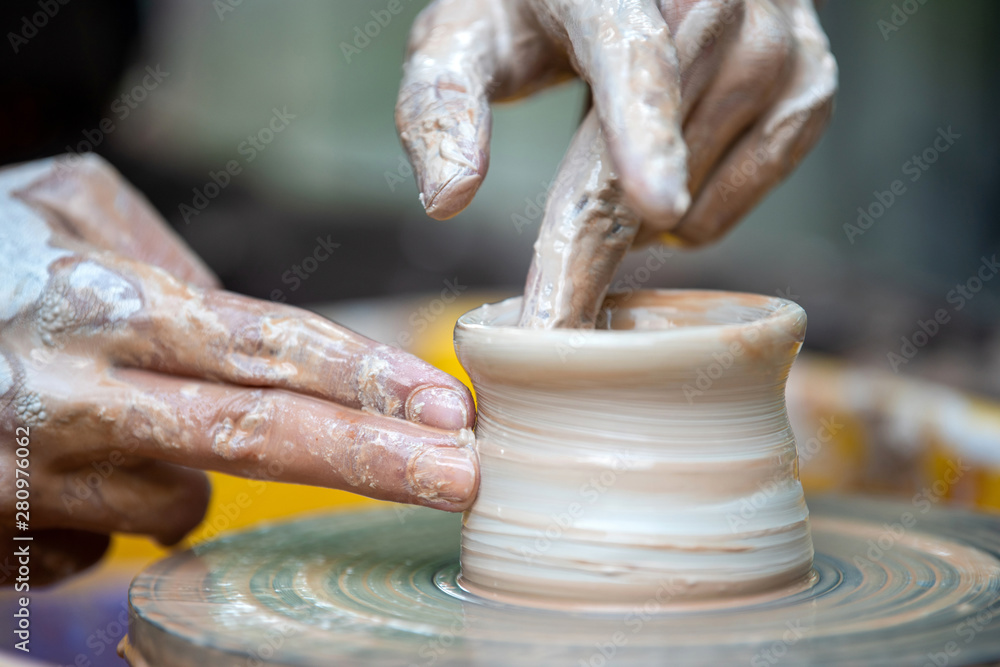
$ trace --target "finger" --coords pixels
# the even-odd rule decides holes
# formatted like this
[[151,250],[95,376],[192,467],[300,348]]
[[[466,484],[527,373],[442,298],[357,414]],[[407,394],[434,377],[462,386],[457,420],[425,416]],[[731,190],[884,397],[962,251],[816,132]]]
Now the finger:
[[470,203],[488,170],[491,123],[489,100],[518,97],[569,77],[572,73],[564,56],[558,54],[551,41],[539,31],[526,12],[508,11],[505,3],[488,0],[437,0],[421,13],[412,30],[396,111],[396,127],[415,171],[422,204],[429,216],[443,220],[458,214]]
[[689,149],[689,187],[692,193],[698,193],[713,166],[741,134],[745,132],[772,102],[790,74],[795,48],[790,29],[783,15],[769,2],[749,0],[746,5],[745,20],[741,23],[735,43],[685,124],[684,137]]
[[[115,384],[95,389],[94,407],[104,406],[104,414],[115,414],[106,436],[137,454],[170,462],[242,476],[342,489],[378,499],[417,504],[452,511],[464,510],[473,502],[478,486],[478,470],[470,431],[449,432],[386,417],[367,414],[314,398],[279,390],[246,388],[192,381],[129,370],[115,372]],[[99,431],[102,425],[91,423],[91,428]]]
[[[624,205],[621,189],[591,114],[582,124],[560,169],[548,201],[526,286],[520,327],[593,328],[611,280],[631,244],[637,241],[638,218]],[[700,94],[717,62],[725,53],[730,34],[738,31],[743,11],[743,0],[712,0],[707,2],[663,3],[664,15],[674,36],[681,66],[683,112]]]
[[837,67],[810,3],[802,2],[799,11],[791,13],[793,34],[799,46],[787,87],[780,100],[729,152],[714,170],[691,209],[673,233],[688,244],[703,244],[719,238],[760,200],[768,190],[787,175],[818,140],[832,112],[833,97],[837,84]]
[[[30,573],[30,585],[45,586],[56,582],[83,571],[97,563],[107,551],[111,538],[106,534],[99,534],[77,529],[48,529],[46,530],[32,530],[30,534],[31,542],[12,542],[16,545],[29,545]],[[20,567],[19,556],[5,556],[0,568],[0,587],[7,587],[28,581],[19,571]],[[11,536],[7,536],[6,543],[11,544]]]
[[602,136],[596,113],[592,109],[579,128],[562,163],[549,195],[526,286],[519,326],[530,328],[593,328],[611,280],[636,235],[639,221],[624,205],[621,190]]
[[739,33],[745,14],[745,0],[658,0],[660,10],[669,27],[673,37],[678,59],[681,82],[681,116],[687,121],[690,112],[699,102],[704,91],[715,77],[724,58],[728,57],[729,52]]
[[690,199],[686,189],[687,173],[687,153],[681,134],[681,92],[678,60],[668,26],[652,0],[623,0],[619,2],[578,2],[574,0],[544,0],[549,10],[548,24],[551,31],[565,40],[578,72],[593,88],[594,104],[622,181],[622,187],[635,211],[648,222],[665,230],[673,226],[688,207]]
[[396,109],[397,130],[415,171],[421,202],[429,216],[442,220],[453,217],[469,204],[488,169],[491,122],[487,87],[497,67],[497,38],[489,7],[479,0],[439,0],[422,12],[414,24]]
[[[152,267],[122,258],[103,256],[60,268],[59,284],[52,289],[62,298],[61,313],[92,313],[87,322],[59,322],[61,331],[97,330],[107,337],[103,351],[115,364],[248,386],[283,388],[333,401],[354,408],[452,430],[474,426],[475,407],[468,389],[458,380],[397,348],[381,345],[307,311],[226,292],[193,288]],[[79,335],[63,337],[67,345],[88,345],[90,340]]]
[[151,536],[164,545],[175,544],[200,523],[205,514],[210,495],[208,478],[202,472],[159,461],[145,460],[139,463],[125,462],[121,449],[113,452],[76,471],[64,475],[59,493],[43,496],[32,505],[42,528],[76,528],[97,533],[121,532]]
[[149,202],[124,179],[112,166],[96,155],[88,154],[83,156],[65,155],[50,161],[50,168],[40,177],[18,192],[17,196],[29,204],[43,209],[55,217],[72,236],[78,237],[97,247],[158,266],[181,280],[203,287],[218,287],[218,280],[204,264],[171,229]]

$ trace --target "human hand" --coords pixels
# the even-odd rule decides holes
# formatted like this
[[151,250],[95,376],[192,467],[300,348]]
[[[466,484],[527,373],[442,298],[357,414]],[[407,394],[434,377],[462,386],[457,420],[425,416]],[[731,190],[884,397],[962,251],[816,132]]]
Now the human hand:
[[[373,342],[311,313],[222,291],[211,274],[158,217],[146,201],[100,158],[86,157],[74,168],[49,160],[0,170],[0,443],[0,536],[14,533],[17,479],[29,480],[33,584],[65,576],[100,559],[112,531],[147,534],[168,545],[177,542],[202,519],[210,493],[203,468],[248,477],[345,489],[371,497],[457,511],[470,505],[477,491],[477,463],[470,444],[475,415],[471,395],[459,381],[399,350]],[[30,454],[27,479],[15,472],[15,446],[25,436]]]
[[719,238],[797,164],[818,138],[830,115],[837,68],[810,0],[629,0],[613,3],[566,0],[437,0],[419,17],[414,27],[396,114],[397,127],[415,168],[423,203],[431,217],[448,218],[469,204],[489,165],[490,101],[516,98],[577,73],[591,85],[594,106],[572,142],[550,194],[526,296],[525,325],[572,326],[590,321],[618,264],[632,242],[645,243],[669,232],[673,241],[696,246]]

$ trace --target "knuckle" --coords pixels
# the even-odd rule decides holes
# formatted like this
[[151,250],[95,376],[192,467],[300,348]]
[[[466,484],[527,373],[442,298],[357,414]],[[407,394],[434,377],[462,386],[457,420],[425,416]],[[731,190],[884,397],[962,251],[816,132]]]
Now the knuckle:
[[382,344],[358,359],[355,381],[357,389],[356,401],[366,413],[393,416],[404,416],[404,406],[397,377],[399,353],[394,349]]
[[75,171],[84,176],[89,176],[105,180],[123,181],[123,178],[119,171],[104,158],[92,152],[89,152],[82,155],[70,168],[71,172]]
[[797,51],[797,46],[789,30],[784,25],[779,23],[776,27],[774,33],[760,43],[758,47],[761,58],[762,67],[775,73],[779,76],[788,71],[794,61],[794,57]]
[[819,86],[821,91],[821,96],[827,101],[831,101],[838,89],[839,85],[839,71],[835,58],[831,52],[827,51],[821,56],[821,63],[820,65],[821,73]]
[[58,347],[69,337],[105,334],[121,329],[130,318],[142,309],[143,301],[141,290],[125,276],[92,259],[78,256],[69,261],[60,261],[53,267],[49,282],[37,302],[33,320],[36,335],[45,346]]
[[226,403],[209,431],[212,452],[228,461],[257,465],[266,458],[272,441],[276,422],[279,417],[280,410],[275,399],[262,390],[245,391]]
[[348,427],[347,444],[337,466],[346,483],[360,492],[370,495],[387,486],[387,477],[392,477],[393,457],[389,453],[393,447],[395,436],[368,425],[360,424]]
[[772,8],[758,4],[750,13],[750,19],[744,25],[744,38],[748,43],[748,48],[753,52],[754,60],[758,65],[757,69],[781,74],[791,65],[793,57],[797,52],[797,43],[791,28],[785,19]]

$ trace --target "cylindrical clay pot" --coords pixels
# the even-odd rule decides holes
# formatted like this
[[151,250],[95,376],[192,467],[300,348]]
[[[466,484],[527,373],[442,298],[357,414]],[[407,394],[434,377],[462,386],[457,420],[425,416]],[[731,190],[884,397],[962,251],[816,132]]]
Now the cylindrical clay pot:
[[460,318],[455,332],[458,354],[475,387],[478,404],[477,444],[482,470],[479,497],[464,519],[461,553],[462,585],[477,594],[514,601],[611,604],[733,596],[782,587],[807,578],[813,558],[807,510],[798,476],[795,444],[784,406],[785,379],[804,337],[806,315],[800,306],[784,299],[726,292],[664,290],[609,297],[604,311],[610,321],[593,331],[517,329],[520,298],[480,307]]

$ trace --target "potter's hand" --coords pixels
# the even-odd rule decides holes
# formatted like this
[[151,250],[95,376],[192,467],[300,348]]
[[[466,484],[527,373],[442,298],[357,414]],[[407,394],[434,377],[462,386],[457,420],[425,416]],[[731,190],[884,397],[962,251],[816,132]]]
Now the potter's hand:
[[[200,467],[243,476],[345,489],[376,498],[420,504],[448,510],[465,509],[474,497],[477,475],[473,454],[464,444],[475,416],[470,394],[457,380],[398,350],[378,344],[302,310],[220,291],[210,273],[113,169],[94,157],[70,168],[49,160],[0,170],[0,456],[0,536],[15,533],[16,489],[29,485],[34,584],[71,573],[100,558],[112,530],[151,535],[166,544],[177,542],[202,519],[210,491]],[[28,442],[28,477],[18,476],[15,446]]]
[[[517,98],[578,73],[592,87],[595,112],[630,205],[653,234],[669,231],[694,244],[716,237],[796,163],[817,138],[829,114],[836,83],[836,66],[810,0],[567,0],[437,0],[420,14],[413,29],[396,111],[397,128],[416,170],[422,202],[432,218],[450,218],[469,204],[485,174],[489,155],[490,101]],[[744,161],[760,155],[755,173],[738,178],[738,191],[724,198],[717,195]]]
[[556,289],[545,326],[571,326],[592,319],[592,313],[568,313],[564,302],[598,303],[619,260],[633,241],[644,242],[670,231],[673,239],[693,246],[719,238],[795,165],[818,138],[828,118],[836,85],[836,66],[810,0],[659,0],[592,1],[560,0],[437,0],[420,16],[414,28],[396,115],[398,129],[415,168],[423,202],[430,216],[447,219],[467,206],[484,176],[488,162],[489,102],[523,95],[577,72],[592,86],[594,106],[572,143],[550,195],[528,294],[541,282]]

